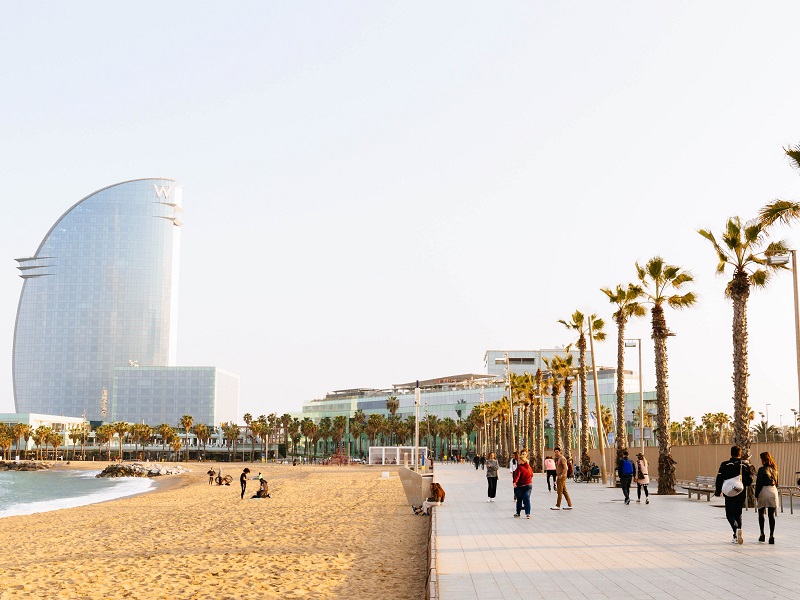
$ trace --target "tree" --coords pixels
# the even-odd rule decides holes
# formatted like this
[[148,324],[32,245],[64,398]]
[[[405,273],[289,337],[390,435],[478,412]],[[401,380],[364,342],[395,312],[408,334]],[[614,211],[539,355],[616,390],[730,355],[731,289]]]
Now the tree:
[[732,300],[733,308],[732,336],[733,340],[733,360],[734,444],[742,447],[744,456],[749,456],[750,438],[746,417],[750,409],[748,402],[748,351],[747,306],[751,288],[764,288],[776,269],[786,269],[785,265],[773,265],[768,263],[767,258],[788,253],[785,242],[768,242],[768,225],[766,221],[753,221],[743,224],[739,216],[728,218],[719,243],[711,231],[702,229],[697,232],[712,244],[718,259],[716,274],[723,275],[729,266],[734,273],[725,290],[725,297]]
[[668,264],[657,255],[642,266],[636,263],[637,275],[642,285],[642,296],[651,304],[651,335],[654,345],[656,384],[657,424],[656,431],[659,448],[658,479],[658,495],[675,494],[675,462],[671,455],[669,436],[669,419],[667,338],[673,333],[667,328],[664,312],[665,305],[675,309],[689,308],[696,303],[696,296],[692,291],[682,294],[674,293],[693,281],[691,274],[680,267]]
[[202,456],[205,461],[206,446],[210,438],[210,430],[208,426],[204,424],[197,424],[193,426],[193,431],[200,445],[202,445],[203,452]]
[[253,463],[254,445],[254,439],[255,437],[251,429],[251,425],[253,422],[253,416],[249,413],[245,413],[243,416],[243,420],[245,423],[245,439],[250,438],[251,443],[250,462]]
[[317,432],[318,431],[318,427],[311,418],[305,417],[301,422],[300,428],[302,433],[306,438],[305,451],[306,457],[310,459],[309,453],[311,446],[311,441]]
[[[559,322],[570,330],[576,331],[578,335],[577,344],[579,352],[580,409],[581,421],[581,444],[582,448],[581,465],[582,470],[589,470],[592,464],[588,453],[589,433],[589,413],[587,397],[586,372],[586,352],[587,344],[586,337],[591,329],[594,342],[605,340],[604,321],[593,314],[587,317],[577,309],[571,316],[570,321],[559,320]],[[595,390],[595,394],[599,394],[599,390]]]
[[355,431],[359,432],[358,434],[359,450],[359,454],[363,456],[362,443],[362,436],[365,431],[366,426],[367,422],[367,417],[362,409],[358,409],[354,414],[353,420],[356,427],[354,430],[351,423],[351,431]]
[[[395,415],[399,407],[399,400],[396,396],[392,395],[386,399],[386,406],[387,410],[390,414],[390,417],[394,420]],[[393,438],[390,443],[394,444]]]
[[328,440],[331,434],[332,428],[332,418],[327,416],[320,419],[319,428],[319,434],[320,438],[324,443],[323,456],[325,456],[329,453]]
[[107,460],[111,461],[110,450],[111,440],[113,439],[114,433],[112,426],[108,424],[102,424],[95,431],[95,436],[100,446],[104,444],[107,446]]
[[289,445],[289,426],[292,421],[292,417],[290,414],[286,413],[279,417],[278,421],[284,434],[285,456],[288,451]]
[[180,419],[180,426],[185,430],[186,436],[185,441],[186,451],[186,455],[185,459],[187,463],[189,459],[189,433],[194,423],[192,415],[184,414]]
[[53,447],[53,460],[57,460],[58,456],[57,451],[58,447],[64,443],[64,439],[62,433],[51,430],[48,435],[45,441],[45,445],[49,445]]
[[7,456],[14,441],[14,436],[12,428],[3,423],[0,423],[0,450],[2,450],[2,459],[11,458]]
[[27,443],[32,433],[32,428],[29,424],[23,423],[17,423],[12,427],[13,435],[17,444],[17,455],[19,455],[20,441],[23,437],[25,440],[25,459],[27,459]]
[[646,312],[645,308],[639,301],[642,295],[642,288],[629,282],[626,288],[618,284],[614,290],[604,288],[600,289],[608,298],[611,303],[617,305],[617,310],[611,315],[617,326],[617,366],[616,389],[617,402],[616,407],[616,417],[617,425],[615,438],[616,440],[617,460],[621,458],[623,452],[627,447],[627,429],[625,419],[625,400],[624,377],[625,347],[625,330],[629,318],[645,316]]
[[550,371],[548,381],[553,404],[553,411],[554,447],[559,447],[564,448],[564,445],[561,433],[561,421],[558,401],[563,385],[563,357],[555,354],[551,359],[543,358]]
[[375,440],[378,434],[383,427],[384,416],[378,413],[373,413],[368,416],[367,422],[365,430],[368,438],[369,446],[371,447],[375,445]]
[[162,448],[162,458],[165,453],[166,445],[169,444],[174,436],[174,432],[173,427],[166,423],[161,423],[156,429],[156,433],[160,436]]

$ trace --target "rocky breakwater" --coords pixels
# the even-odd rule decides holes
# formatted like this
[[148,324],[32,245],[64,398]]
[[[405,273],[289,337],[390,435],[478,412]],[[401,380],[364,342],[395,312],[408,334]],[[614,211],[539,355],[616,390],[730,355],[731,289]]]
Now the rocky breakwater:
[[168,475],[173,475],[188,472],[188,469],[180,466],[168,466],[150,463],[133,463],[129,464],[113,464],[108,466],[100,473],[95,477],[154,477]]
[[23,461],[0,461],[0,470],[5,471],[34,471],[39,470],[48,469],[52,466],[47,463],[36,461],[25,460]]

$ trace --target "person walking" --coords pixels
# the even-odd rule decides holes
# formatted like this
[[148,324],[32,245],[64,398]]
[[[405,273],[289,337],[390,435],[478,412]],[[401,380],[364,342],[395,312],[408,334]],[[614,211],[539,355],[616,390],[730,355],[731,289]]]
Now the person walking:
[[476,454],[473,459],[473,463],[476,470],[478,470],[480,462],[480,459],[478,455]]
[[760,532],[759,542],[765,542],[764,526],[765,522],[765,511],[768,515],[769,525],[769,544],[774,544],[775,517],[778,504],[778,490],[779,478],[778,467],[769,452],[763,452],[759,455],[762,462],[757,474],[755,493],[758,505],[758,517]]
[[480,465],[482,470],[486,469],[485,468],[485,463],[486,461],[485,454],[482,454],[480,458]]
[[491,503],[495,501],[498,477],[499,464],[495,456],[495,452],[490,452],[489,457],[485,462],[488,487],[488,497],[487,502]]
[[547,480],[548,492],[552,491],[551,490],[551,477],[552,479],[552,487],[555,488],[556,486],[556,466],[555,462],[551,456],[546,456],[544,463],[544,468],[547,476]]
[[637,502],[641,502],[641,494],[644,490],[645,498],[645,503],[649,505],[649,490],[648,492],[649,476],[648,472],[649,468],[648,463],[643,454],[641,452],[637,454],[636,469],[637,498]]
[[559,447],[555,447],[554,452],[556,463],[556,481],[557,499],[556,506],[550,508],[553,510],[561,510],[561,505],[562,497],[566,499],[568,506],[563,510],[572,510],[572,505],[571,500],[566,487],[566,483],[568,471],[568,464]]
[[628,457],[629,455],[627,450],[623,450],[622,454],[619,460],[618,459],[617,469],[624,498],[625,505],[630,505],[630,488],[635,469],[633,464]]
[[749,463],[741,458],[741,448],[734,445],[731,449],[731,458],[721,463],[716,477],[715,496],[719,497],[723,492],[723,484],[728,480],[740,478],[741,482],[738,486],[739,492],[735,493],[735,489],[725,494],[725,505],[726,517],[733,531],[733,543],[743,544],[742,523],[742,511],[746,498],[746,488],[752,484],[752,477]]
[[247,476],[250,472],[249,468],[244,468],[244,469],[240,476],[241,492],[241,497],[243,500],[246,489],[247,483]]
[[526,451],[522,451],[518,457],[518,463],[516,468],[513,473],[513,481],[516,504],[515,518],[519,518],[522,510],[524,508],[527,520],[531,518],[530,511],[530,498],[532,487],[533,470],[528,460],[528,456]]
[[[518,460],[519,454],[517,450],[512,453],[512,457],[509,462],[509,470],[511,474],[512,478],[512,482],[513,484],[514,472],[518,465]],[[516,504],[516,491],[514,491],[514,496],[513,500]]]

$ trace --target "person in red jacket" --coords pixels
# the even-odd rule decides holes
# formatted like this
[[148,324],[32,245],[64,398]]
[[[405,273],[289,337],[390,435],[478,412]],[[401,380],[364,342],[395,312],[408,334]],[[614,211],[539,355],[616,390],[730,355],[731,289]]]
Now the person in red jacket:
[[530,519],[530,498],[532,487],[532,483],[533,471],[529,462],[527,451],[522,451],[519,456],[517,468],[513,472],[513,482],[516,501],[516,510],[514,517],[519,518],[523,505],[527,519]]

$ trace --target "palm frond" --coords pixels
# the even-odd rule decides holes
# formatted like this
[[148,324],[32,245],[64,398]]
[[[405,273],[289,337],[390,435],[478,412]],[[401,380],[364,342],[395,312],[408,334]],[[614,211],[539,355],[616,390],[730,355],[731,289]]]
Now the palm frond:
[[770,273],[763,269],[759,269],[750,274],[750,281],[752,286],[758,288],[765,288],[770,278]]
[[800,145],[793,146],[795,147],[783,148],[793,168],[800,170]]
[[673,287],[678,288],[686,283],[694,282],[693,276],[688,271],[683,271],[678,273],[671,279]]
[[763,207],[759,212],[759,219],[763,226],[768,227],[776,223],[788,224],[795,220],[800,219],[800,203],[782,200],[776,200],[771,203]]
[[696,294],[692,292],[689,292],[683,295],[674,295],[667,298],[668,305],[672,308],[681,309],[689,307],[695,304],[698,298]]

